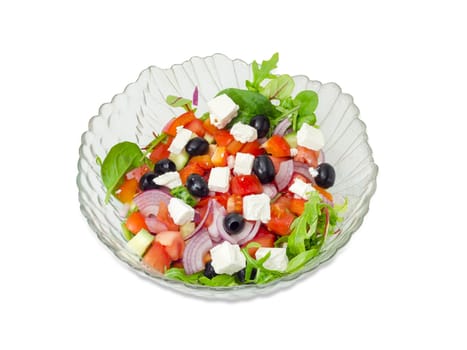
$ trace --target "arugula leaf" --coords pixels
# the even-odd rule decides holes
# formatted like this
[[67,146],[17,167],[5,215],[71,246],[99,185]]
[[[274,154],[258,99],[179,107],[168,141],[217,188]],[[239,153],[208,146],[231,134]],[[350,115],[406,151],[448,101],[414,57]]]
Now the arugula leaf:
[[320,250],[319,248],[313,248],[311,249],[303,252],[297,255],[289,261],[286,272],[288,273],[292,273],[297,271],[303,267],[306,263],[315,257],[319,254]]
[[202,272],[199,272],[194,274],[188,275],[186,274],[184,268],[179,268],[173,267],[167,270],[166,269],[165,275],[166,277],[181,281],[186,283],[193,284],[198,284],[198,281],[201,276],[203,276]]
[[228,88],[218,93],[218,95],[225,94],[231,98],[239,107],[239,114],[230,122],[229,126],[233,125],[234,123],[241,122],[248,124],[253,117],[257,115],[263,115],[268,117],[274,121],[278,113],[268,98],[258,92],[245,90],[234,88]]
[[172,189],[170,192],[173,196],[182,200],[187,204],[193,207],[197,204],[197,200],[194,196],[193,197],[185,186],[181,185]]
[[224,287],[237,285],[236,280],[235,282],[235,277],[230,275],[224,274],[219,274],[221,275],[217,275],[211,279],[210,279],[203,275],[199,277],[198,281],[199,280],[200,284],[207,285],[207,286],[220,287],[218,286]]
[[294,81],[290,75],[284,74],[270,80],[264,87],[260,89],[260,92],[270,100],[276,99],[281,100],[290,97],[295,85]]
[[101,174],[102,180],[107,190],[105,201],[107,204],[110,198],[110,197],[121,183],[126,173],[131,170],[143,164],[145,157],[137,144],[125,141],[117,144],[112,147],[102,163],[101,170]]
[[312,191],[308,200],[305,204],[303,213],[292,222],[291,229],[292,231],[288,240],[287,251],[289,255],[293,257],[305,251],[306,249],[305,244],[305,240],[309,240],[315,232],[317,227],[320,210],[319,204],[321,203],[321,199],[317,191]]
[[277,68],[277,64],[279,59],[279,54],[275,53],[269,60],[262,61],[261,66],[254,60],[252,64],[253,80],[252,82],[246,80],[246,86],[248,90],[258,92],[261,88],[260,84],[266,79],[276,77],[270,72],[274,69]]
[[170,95],[166,97],[166,101],[170,106],[175,107],[182,107],[187,111],[193,111],[192,102],[191,100],[177,96],[171,95]]
[[167,138],[167,133],[166,135],[163,131],[160,135],[155,135],[157,134],[153,133],[155,138],[145,147],[144,157],[148,154],[152,152],[157,145],[164,142]]

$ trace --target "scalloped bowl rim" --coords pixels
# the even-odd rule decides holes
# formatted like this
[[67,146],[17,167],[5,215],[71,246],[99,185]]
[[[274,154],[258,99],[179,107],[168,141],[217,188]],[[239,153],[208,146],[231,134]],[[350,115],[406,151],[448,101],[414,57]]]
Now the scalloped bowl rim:
[[[98,108],[98,114],[89,119],[87,130],[81,135],[81,144],[79,149],[78,172],[76,179],[81,212],[90,227],[104,245],[108,247],[113,254],[131,270],[144,278],[152,281],[163,287],[168,287],[172,290],[187,295],[211,299],[213,297],[218,300],[238,300],[273,293],[278,290],[292,286],[297,281],[303,278],[308,277],[326,262],[332,259],[341,248],[345,246],[352,236],[361,226],[365,217],[369,210],[370,201],[377,188],[376,180],[379,169],[374,161],[372,148],[368,142],[367,128],[365,123],[360,118],[358,107],[354,104],[352,95],[343,92],[339,85],[333,82],[326,83],[337,87],[341,93],[349,96],[357,110],[355,118],[362,126],[362,137],[366,144],[371,162],[371,175],[367,189],[354,210],[358,209],[360,213],[351,229],[346,232],[348,237],[325,256],[320,253],[314,260],[314,265],[310,268],[305,267],[297,272],[263,285],[250,284],[227,287],[212,287],[200,285],[194,285],[171,279],[155,271],[144,269],[142,264],[135,266],[125,255],[129,252],[116,249],[105,238],[106,234],[100,231],[86,211],[86,206],[82,199],[82,186],[79,179],[82,173],[81,162],[85,156],[83,152],[86,135],[91,132],[92,123],[99,119],[107,119],[111,116],[105,116],[103,112],[106,107],[115,104],[116,99],[128,93],[129,89],[138,83],[145,72],[152,69],[171,70],[195,59],[204,60],[218,56],[222,56],[229,60],[250,66],[250,64],[241,59],[231,59],[220,52],[212,55],[203,57],[199,56],[193,56],[184,62],[171,65],[170,68],[162,68],[152,65],[141,71],[136,80],[128,84],[122,92],[114,95],[110,102],[104,103]],[[292,78],[303,78],[323,85],[320,81],[312,80],[306,75],[301,74],[292,76]]]

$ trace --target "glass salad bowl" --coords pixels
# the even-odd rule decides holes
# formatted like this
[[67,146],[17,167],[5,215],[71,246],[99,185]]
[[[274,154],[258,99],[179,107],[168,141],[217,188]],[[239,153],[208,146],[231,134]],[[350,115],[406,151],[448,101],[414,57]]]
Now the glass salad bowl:
[[127,249],[126,242],[121,232],[123,205],[114,198],[105,204],[106,190],[101,180],[100,167],[96,161],[96,157],[104,158],[111,147],[120,141],[132,141],[142,146],[148,144],[153,138],[152,132],[159,133],[169,119],[180,114],[180,109],[171,108],[165,100],[168,95],[191,97],[197,85],[199,93],[198,116],[207,111],[207,101],[223,89],[231,87],[244,88],[245,80],[251,80],[252,72],[251,65],[239,59],[232,60],[220,53],[207,57],[194,57],[183,63],[164,69],[152,66],[144,70],[136,81],[128,85],[123,93],[116,95],[111,102],[100,106],[99,113],[90,120],[88,129],[82,136],[82,142],[79,153],[77,184],[79,189],[80,208],[89,225],[99,238],[117,257],[134,271],[163,286],[196,296],[223,299],[236,299],[247,298],[276,291],[292,284],[308,275],[321,264],[331,258],[349,239],[360,226],[369,208],[369,202],[376,188],[377,167],[372,156],[372,151],[368,143],[365,124],[359,119],[359,111],[350,95],[342,92],[336,83],[320,83],[302,75],[293,77],[295,86],[292,96],[303,89],[314,90],[319,95],[319,103],[315,112],[318,124],[325,135],[326,142],[324,152],[326,161],[334,166],[337,175],[335,184],[331,189],[333,196],[348,199],[348,208],[343,214],[344,219],[340,225],[340,233],[327,241],[318,256],[310,261],[299,271],[263,285],[249,284],[227,287],[213,287],[187,284],[168,278],[142,263],[139,257]]

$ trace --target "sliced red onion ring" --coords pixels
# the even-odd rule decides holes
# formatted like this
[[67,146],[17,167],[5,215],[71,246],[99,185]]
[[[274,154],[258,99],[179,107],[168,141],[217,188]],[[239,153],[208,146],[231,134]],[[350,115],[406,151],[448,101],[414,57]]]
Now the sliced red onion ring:
[[164,202],[168,204],[172,197],[168,194],[162,191],[155,189],[151,190],[147,190],[136,196],[133,200],[136,205],[140,211],[144,216],[154,215],[158,215],[159,205],[160,202]]
[[294,168],[294,162],[292,159],[281,162],[279,169],[275,177],[275,180],[277,187],[278,190],[281,191],[285,188],[286,188],[290,181],[293,174]]
[[276,126],[276,127],[273,132],[273,134],[277,135],[284,136],[284,135],[289,127],[291,126],[291,123],[289,119],[287,118],[283,120]]
[[203,270],[205,266],[204,267],[203,259],[204,255],[213,247],[213,243],[206,229],[204,229],[191,239],[188,242],[185,248],[183,255],[183,263],[186,274],[192,274]]
[[263,193],[265,193],[268,197],[272,199],[273,198],[277,195],[278,191],[275,185],[271,183],[267,183],[269,184],[264,184],[262,185],[263,189]]
[[293,161],[293,171],[297,173],[302,175],[308,179],[314,184],[315,184],[315,182],[309,171],[309,165],[306,164],[301,162]]
[[226,214],[225,208],[215,200],[211,200],[212,204],[212,209],[213,217],[212,224],[208,227],[208,231],[211,238],[214,242],[218,242],[222,240],[220,233],[217,227],[217,219],[219,216],[223,218]]
[[192,102],[194,106],[198,106],[198,102],[199,96],[198,86],[195,86],[194,92],[193,93]]
[[213,201],[215,200],[210,200],[208,203],[208,204],[205,215],[201,219],[198,224],[195,228],[193,232],[186,237],[185,240],[186,240],[192,237],[202,230],[205,222],[210,214],[212,210],[213,206]]
[[325,162],[325,158],[324,151],[322,150],[320,150],[317,160],[318,164],[320,164],[324,162]]
[[[242,232],[238,233],[236,238],[237,240],[237,244],[241,245],[251,240],[255,237],[259,230],[261,223],[259,220],[254,223],[254,226],[251,222],[247,222],[246,221],[244,230]],[[245,229],[248,223],[249,224],[251,225],[251,229],[245,234],[243,234],[243,232],[244,231],[248,231]]]
[[159,220],[156,216],[151,215],[147,217],[145,217],[145,222],[148,229],[151,233],[156,234],[160,232],[166,231],[169,229],[168,228],[163,222]]

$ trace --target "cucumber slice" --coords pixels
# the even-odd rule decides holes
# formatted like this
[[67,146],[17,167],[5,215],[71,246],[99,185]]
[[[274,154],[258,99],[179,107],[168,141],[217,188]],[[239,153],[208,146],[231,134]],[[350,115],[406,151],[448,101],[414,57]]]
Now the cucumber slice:
[[206,133],[204,136],[204,138],[209,144],[213,144],[215,140],[214,137],[210,134]]
[[143,229],[140,230],[134,237],[127,242],[127,245],[129,249],[138,255],[142,257],[146,251],[152,243],[154,239],[154,236],[150,234],[147,230]]
[[291,148],[296,148],[298,146],[297,143],[297,136],[296,132],[291,132],[293,133],[286,134],[284,137],[284,138],[287,142]]
[[176,170],[179,171],[186,165],[189,159],[189,154],[184,150],[179,154],[175,154],[171,153],[169,157],[170,160],[174,162],[176,166]]
[[184,239],[189,235],[195,230],[195,223],[193,222],[189,222],[182,225],[180,227],[180,231]]

